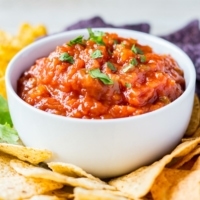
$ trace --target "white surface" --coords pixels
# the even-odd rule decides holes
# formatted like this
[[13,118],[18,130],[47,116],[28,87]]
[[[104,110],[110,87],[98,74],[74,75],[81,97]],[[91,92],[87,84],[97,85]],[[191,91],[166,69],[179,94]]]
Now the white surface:
[[181,27],[193,19],[200,19],[200,0],[0,0],[0,29],[6,30],[12,33],[15,33],[20,24],[25,21],[34,24],[43,23],[47,26],[49,33],[57,32],[81,19],[87,19],[97,15],[101,16],[105,21],[117,25],[147,22],[151,24],[151,33],[156,34],[163,34],[171,32]]
[[[133,117],[110,120],[91,120],[77,119],[54,115],[37,109],[22,101],[15,92],[16,82],[23,71],[34,62],[35,59],[44,55],[53,49],[57,44],[61,44],[80,35],[85,35],[87,31],[84,32],[70,32],[59,35],[55,35],[36,42],[20,52],[9,64],[6,76],[6,82],[9,106],[14,125],[18,132],[23,143],[27,146],[50,149],[54,154],[53,161],[61,161],[75,164],[83,168],[88,172],[101,177],[115,176],[127,173],[140,166],[148,164],[169,152],[175,147],[182,137],[187,127],[190,117],[193,102],[195,83],[195,71],[193,65],[186,55],[178,48],[171,44],[159,38],[152,37],[148,34],[136,33],[132,31],[119,31],[120,36],[137,38],[140,43],[144,43],[151,46],[156,52],[171,54],[183,69],[186,81],[186,90],[177,100],[165,107],[149,113]],[[111,28],[110,32],[114,32]]]

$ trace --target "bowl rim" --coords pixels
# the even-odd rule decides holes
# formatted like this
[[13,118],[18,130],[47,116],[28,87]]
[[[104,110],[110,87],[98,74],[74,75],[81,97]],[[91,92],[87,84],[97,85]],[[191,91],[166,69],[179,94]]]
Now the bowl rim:
[[[174,44],[164,39],[157,36],[146,33],[133,30],[118,28],[104,28],[98,27],[100,28],[91,28],[96,31],[112,32],[116,32],[119,36],[121,32],[129,34],[133,33],[133,37],[139,35],[152,41],[156,41],[162,44],[169,46],[175,51],[179,53],[187,62],[190,66],[189,75],[190,78],[187,86],[183,94],[171,103],[165,106],[151,112],[146,113],[139,115],[121,118],[107,119],[85,119],[75,118],[64,116],[49,113],[42,110],[36,108],[30,105],[24,101],[18,96],[16,92],[12,86],[10,78],[14,67],[15,62],[28,50],[33,48],[39,44],[47,43],[48,41],[55,40],[61,37],[65,37],[71,35],[80,35],[81,33],[85,34],[88,30],[84,28],[82,29],[72,30],[65,32],[58,33],[42,38],[30,44],[18,52],[12,59],[9,63],[6,70],[5,75],[6,91],[12,95],[17,101],[33,112],[37,112],[45,117],[46,116],[63,120],[67,120],[72,122],[85,123],[107,123],[131,120],[135,119],[146,118],[150,117],[157,113],[158,114],[163,112],[167,109],[173,106],[178,106],[179,103],[188,96],[190,92],[194,89],[196,78],[196,74],[194,65],[188,55],[184,51]],[[9,104],[9,97],[8,99],[8,106]],[[128,38],[132,36],[127,36]],[[127,37],[123,36],[121,37]]]

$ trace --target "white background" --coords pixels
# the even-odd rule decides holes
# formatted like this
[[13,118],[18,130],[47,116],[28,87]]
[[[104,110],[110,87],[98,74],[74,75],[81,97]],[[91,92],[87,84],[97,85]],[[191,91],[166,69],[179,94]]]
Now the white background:
[[87,19],[97,15],[102,17],[107,22],[116,25],[131,24],[143,22],[151,23],[151,34],[167,34],[182,27],[190,21],[194,19],[200,19],[200,0],[0,0],[0,29],[13,33],[15,33],[22,22],[28,22],[34,25],[41,23],[45,24],[49,33],[57,32],[62,30],[66,27],[82,19]]

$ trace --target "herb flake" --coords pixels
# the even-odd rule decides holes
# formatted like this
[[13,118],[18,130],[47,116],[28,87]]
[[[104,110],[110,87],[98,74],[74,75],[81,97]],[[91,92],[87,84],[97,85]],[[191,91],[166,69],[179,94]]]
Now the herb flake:
[[143,63],[147,61],[145,60],[147,60],[145,55],[140,55],[140,61]]
[[74,63],[74,61],[73,57],[69,55],[69,54],[65,52],[66,53],[62,53],[59,58],[60,61],[64,61],[68,62],[72,64]]
[[100,50],[95,50],[95,51],[91,53],[91,58],[95,59],[98,58],[103,57],[103,56]]
[[134,68],[138,63],[136,59],[137,58],[133,58],[128,65],[123,68],[123,72],[127,72]]
[[127,88],[131,88],[131,83],[125,83],[125,85]]
[[71,46],[72,46],[76,44],[83,44],[83,36],[79,36],[74,39],[69,41],[68,45]]
[[107,75],[101,72],[100,69],[92,69],[88,71],[90,72],[89,73],[92,78],[97,78],[102,82],[107,85],[109,85],[113,84],[113,80]]
[[136,54],[143,54],[143,51],[138,47],[134,45],[133,45],[131,49],[133,53],[134,52]]
[[103,38],[104,32],[99,31],[95,31],[93,32],[91,28],[86,29],[88,30],[89,34],[89,39],[100,45],[104,45]]
[[114,72],[118,71],[117,70],[115,66],[110,62],[107,62],[107,65],[110,70]]

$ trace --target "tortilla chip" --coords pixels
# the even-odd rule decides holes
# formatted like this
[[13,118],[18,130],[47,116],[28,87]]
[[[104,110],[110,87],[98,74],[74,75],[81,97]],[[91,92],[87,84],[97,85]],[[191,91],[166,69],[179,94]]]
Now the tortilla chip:
[[46,160],[50,158],[51,158],[52,154],[51,152],[47,150],[37,149],[29,147],[27,147],[19,145],[10,144],[4,143],[0,143],[0,151],[11,155],[16,157],[20,159],[20,160],[27,161],[33,164],[37,164]]
[[194,138],[187,140],[184,142],[180,144],[174,149],[172,153],[171,152],[172,157],[181,157],[186,155],[194,149],[195,149],[195,148],[200,142],[200,137],[196,138]]
[[200,137],[200,128],[199,126],[192,136],[193,137]]
[[74,198],[74,194],[73,193],[74,187],[69,186],[65,186],[61,189],[55,190],[44,194],[47,195],[51,195],[56,196],[61,198],[72,199]]
[[166,155],[160,160],[156,162],[149,166],[142,167],[135,171],[127,175],[113,179],[109,182],[109,184],[116,187],[119,191],[123,192],[128,195],[132,198],[140,198],[145,196],[150,190],[153,183],[156,178],[162,171],[166,164],[170,162],[172,158],[170,155]]
[[196,160],[192,168],[190,169],[193,170],[200,170],[200,155]]
[[123,192],[131,196],[131,198],[140,198],[145,196],[150,190],[154,182],[157,177],[162,171],[167,164],[171,162],[174,157],[179,157],[187,155],[190,152],[200,143],[200,138],[195,138],[197,139],[190,140],[180,144],[173,150],[171,154],[165,156],[160,160],[156,162],[149,166],[146,166],[142,167],[135,171],[127,175],[113,179],[109,182],[110,185],[115,186],[118,190]]
[[188,199],[195,200],[199,200],[200,198],[200,189],[199,185],[200,179],[200,170],[192,171],[185,170],[169,169],[165,168],[162,173],[158,176],[153,185],[151,189],[151,193],[153,197],[154,200],[184,200],[182,199],[190,200]]
[[[1,76],[4,76],[2,75],[2,71],[0,70],[0,95],[1,95],[5,98],[7,98],[6,91],[5,82],[5,78]],[[1,62],[0,61],[0,66],[1,66]],[[1,67],[0,68],[1,69]]]
[[189,124],[185,133],[186,136],[190,136],[194,134],[198,127],[200,122],[200,104],[199,99],[197,95],[198,94],[195,94],[193,108],[192,113]]
[[48,167],[53,171],[58,173],[63,174],[67,176],[74,177],[86,177],[90,179],[102,181],[99,178],[95,177],[92,175],[86,172],[82,169],[79,167],[72,164],[67,163],[55,162],[49,162],[51,163],[47,163]]
[[55,197],[57,196],[43,195],[37,195],[32,197],[28,200],[67,200],[65,198]]
[[127,200],[129,199],[125,197],[118,193],[118,191],[101,190],[89,190],[78,187],[77,186],[74,190],[75,200]]
[[39,167],[36,167],[34,166],[19,160],[14,159],[12,160],[11,160],[10,164],[18,173],[23,175],[23,176],[35,178],[41,178],[49,180],[52,180],[56,182],[72,186],[76,187],[77,186],[82,187],[88,189],[102,189],[115,190],[115,188],[102,181],[101,182],[94,180],[86,178],[77,178],[69,177],[65,175],[59,174],[60,173],[50,171],[50,170]]
[[195,157],[194,157],[190,160],[185,163],[180,167],[177,169],[186,170],[192,170],[192,168],[195,163],[197,159],[196,155]]
[[10,166],[10,162],[13,158],[12,156],[4,154],[5,153],[0,152],[0,199],[6,199],[4,200],[13,199],[20,199],[29,198],[34,195],[41,194],[53,190],[61,188],[63,185],[59,183],[57,183],[53,181],[45,180],[40,178],[34,179],[36,178],[27,178],[19,174],[11,167]]
[[173,165],[172,164],[171,168],[176,169],[180,168],[182,166],[189,161],[195,156],[199,154],[200,154],[200,146],[198,146],[189,153],[185,156],[184,156],[180,159]]

